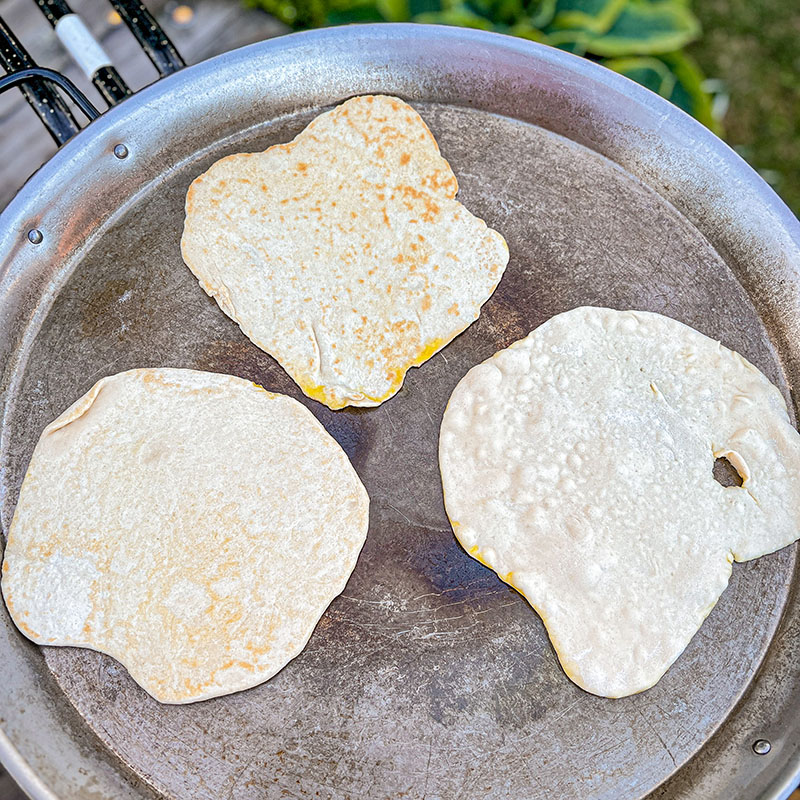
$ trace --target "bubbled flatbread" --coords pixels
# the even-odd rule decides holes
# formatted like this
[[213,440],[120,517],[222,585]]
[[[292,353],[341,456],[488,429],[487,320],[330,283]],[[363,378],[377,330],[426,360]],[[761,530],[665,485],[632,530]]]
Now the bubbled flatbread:
[[[542,618],[566,674],[581,687],[599,696],[618,697],[642,691],[655,684],[687,645],[728,584],[732,562],[750,560],[794,542],[800,526],[800,437],[791,425],[782,396],[758,370],[738,354],[677,321],[652,313],[580,308],[554,317],[526,337],[469,371],[453,392],[441,426],[439,457],[447,512],[463,548],[521,592]],[[743,478],[742,486],[723,487],[712,475],[715,458],[726,456]]]
[[222,159],[194,181],[187,192],[182,257],[205,289],[256,345],[276,358],[307,395],[333,408],[378,405],[398,391],[408,369],[427,360],[473,322],[499,282],[509,258],[505,240],[454,199],[458,190],[457,180],[423,120],[410,106],[391,96],[357,97],[318,117],[292,141],[258,153],[237,154]]
[[368,496],[342,449],[299,402],[231,376],[176,369],[140,369],[103,379],[43,431],[30,462],[10,529],[3,566],[2,589],[10,614],[19,628],[37,644],[89,647],[117,658],[141,686],[162,703],[187,703],[245,689],[270,678],[303,649],[322,613],[347,582],[365,539],[368,521]]

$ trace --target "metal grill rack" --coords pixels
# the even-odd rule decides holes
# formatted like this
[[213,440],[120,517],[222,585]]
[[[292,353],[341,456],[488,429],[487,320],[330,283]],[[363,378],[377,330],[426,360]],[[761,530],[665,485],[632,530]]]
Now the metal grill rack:
[[[77,120],[57,90],[67,95],[90,120],[101,114],[71,80],[56,71],[41,67],[36,63],[8,25],[0,18],[0,64],[7,74],[0,79],[0,92],[18,86],[57,144],[63,144],[80,130]],[[131,91],[105,52],[78,15],[73,12],[65,0],[33,0],[51,24],[59,38],[110,107],[130,95]],[[147,8],[137,0],[110,0],[111,6],[130,30],[162,77],[183,68],[185,63],[170,39]]]

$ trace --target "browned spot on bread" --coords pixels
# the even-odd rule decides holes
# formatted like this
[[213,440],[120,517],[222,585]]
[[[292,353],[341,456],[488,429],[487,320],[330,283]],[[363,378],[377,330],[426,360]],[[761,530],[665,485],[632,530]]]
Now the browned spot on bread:
[[[261,244],[254,246],[227,239],[212,276],[225,271],[229,255],[241,262],[264,289],[275,331],[294,303],[278,303],[283,286],[298,294],[295,304],[307,313],[311,304],[317,319],[316,355],[309,355],[307,331],[302,346],[294,346],[290,337],[278,337],[257,320],[236,319],[248,336],[280,361],[308,395],[335,408],[345,405],[375,405],[397,390],[406,371],[427,347],[421,340],[447,343],[465,327],[497,283],[487,279],[488,262],[502,262],[497,246],[498,236],[453,200],[458,184],[427,126],[414,109],[398,99],[371,95],[354,98],[314,120],[293,142],[294,153],[276,146],[254,157],[261,162],[247,169],[263,169],[273,203],[260,195],[257,216],[226,198],[217,217],[223,227],[247,217],[252,227],[248,235]],[[386,344],[382,323],[396,317],[397,308],[413,308],[424,317],[417,322],[421,328],[386,364],[379,354]],[[368,314],[364,330],[354,331],[342,322],[340,304],[350,300]],[[224,176],[232,186],[236,173],[227,165],[224,172],[209,175],[212,183]],[[252,293],[250,279],[240,280],[238,292]],[[375,353],[374,368],[367,374],[365,353]],[[458,315],[446,313],[456,300],[466,309]],[[465,256],[459,265],[446,254],[463,251]],[[333,341],[340,344],[338,361],[331,356]],[[191,266],[193,254],[184,249],[185,258]],[[211,251],[200,256],[200,261],[210,261]],[[391,386],[386,385],[387,370],[392,372]],[[207,208],[209,193],[207,189],[202,202]],[[247,173],[257,183],[260,173]],[[267,255],[276,263],[267,267]]]
[[[14,621],[17,626],[32,639],[36,640],[40,638],[40,634],[33,629],[23,620],[18,617],[15,617]],[[12,605],[8,599],[5,599],[10,611],[12,610]]]

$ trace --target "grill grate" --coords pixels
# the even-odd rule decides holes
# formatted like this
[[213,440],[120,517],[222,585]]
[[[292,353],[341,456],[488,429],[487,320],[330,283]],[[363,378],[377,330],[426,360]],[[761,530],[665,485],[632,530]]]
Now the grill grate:
[[[63,144],[80,130],[78,123],[56,88],[65,93],[91,121],[101,114],[69,79],[55,71],[39,67],[7,24],[0,17],[0,64],[7,74],[0,79],[0,93],[17,86],[58,145]],[[131,94],[131,90],[111,62],[108,56],[77,14],[73,12],[65,0],[35,0],[36,4],[53,27],[59,38],[110,107]],[[156,20],[139,0],[110,0],[111,6],[130,30],[162,77],[180,69],[186,64],[172,42]]]
[[[87,76],[93,83],[109,105],[115,104],[131,94],[131,90],[116,69],[111,64],[103,49],[86,28],[81,19],[74,13],[65,0],[34,0],[61,40],[70,51],[75,50],[73,56],[78,60]],[[69,44],[78,40],[89,45],[87,49],[79,49]]]

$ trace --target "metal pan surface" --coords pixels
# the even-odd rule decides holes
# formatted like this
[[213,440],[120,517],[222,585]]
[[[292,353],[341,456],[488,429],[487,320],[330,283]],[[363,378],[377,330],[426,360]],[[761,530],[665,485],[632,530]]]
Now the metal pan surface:
[[[800,768],[800,604],[796,595],[797,547],[734,568],[730,586],[687,650],[654,689],[614,702],[586,694],[564,677],[537,616],[515,592],[459,549],[444,513],[436,456],[438,428],[449,394],[466,370],[559,312],[584,304],[652,310],[675,317],[741,352],[776,382],[796,411],[792,389],[800,372],[800,225],[761,180],[719,140],[666,102],[598,66],[542,46],[481,32],[399,25],[346,28],[294,35],[242,49],[177,73],[120,104],[69,143],[25,186],[0,219],[0,361],[2,373],[2,524],[7,529],[30,454],[43,426],[104,375],[141,365],[179,366],[233,373],[302,400],[342,444],[369,490],[372,514],[368,540],[347,588],[325,614],[305,651],[272,680],[247,692],[188,706],[159,706],[111,658],[83,650],[35,647],[16,632],[3,609],[0,627],[0,758],[35,798],[444,798],[627,800],[631,798],[779,798],[787,796]],[[203,292],[179,256],[184,194],[191,180],[220,156],[286,142],[322,109],[366,91],[396,94],[414,104],[430,126],[460,181],[462,202],[507,237],[510,268],[476,324],[423,366],[410,372],[401,393],[377,409],[333,411],[305,398],[277,364],[251,344]],[[753,753],[757,738],[772,742],[769,755]],[[30,229],[42,231],[41,244],[27,239]],[[129,150],[124,160],[113,155],[120,142]]]

